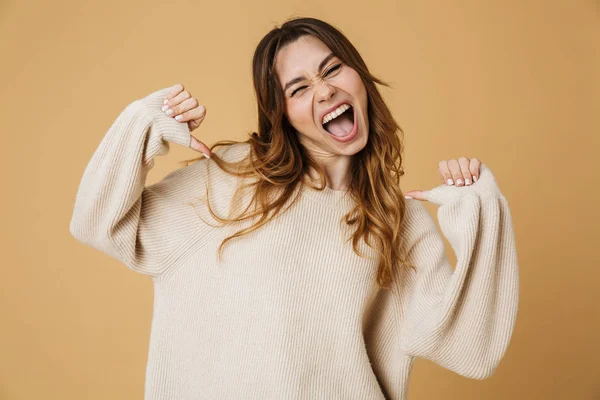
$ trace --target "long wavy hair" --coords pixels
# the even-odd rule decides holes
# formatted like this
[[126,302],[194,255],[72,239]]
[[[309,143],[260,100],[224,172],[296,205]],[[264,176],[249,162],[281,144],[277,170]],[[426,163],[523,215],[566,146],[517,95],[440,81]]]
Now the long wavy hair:
[[[327,185],[325,172],[299,142],[298,133],[285,116],[285,95],[276,75],[274,63],[278,50],[305,35],[312,35],[324,42],[343,63],[357,71],[366,87],[368,98],[369,135],[367,144],[361,151],[352,156],[351,181],[348,191],[356,206],[339,221],[356,227],[352,236],[353,250],[357,255],[364,257],[357,248],[360,238],[380,256],[377,273],[377,283],[380,288],[389,289],[393,278],[392,269],[403,265],[415,268],[406,258],[406,253],[400,235],[405,213],[405,201],[399,185],[400,177],[405,174],[402,167],[403,133],[381,96],[375,84],[390,85],[371,74],[358,51],[340,31],[329,24],[318,19],[304,17],[287,20],[282,26],[273,28],[259,43],[254,53],[252,64],[253,83],[258,105],[258,132],[252,132],[246,141],[221,140],[211,146],[211,160],[229,174],[250,179],[235,192],[234,201],[248,187],[252,188],[253,198],[244,211],[235,216],[221,217],[214,212],[208,201],[208,184],[206,190],[208,209],[213,218],[223,224],[236,222],[258,217],[258,222],[225,238],[218,249],[218,258],[225,243],[234,238],[251,232],[264,225],[281,212],[283,207],[295,192],[298,185],[308,185],[317,190],[323,190]],[[215,148],[234,145],[238,143],[248,143],[251,149],[244,159],[233,162],[227,161],[214,152]],[[320,174],[321,186],[315,186],[308,177],[309,166]],[[181,162],[185,167],[197,161],[210,162],[202,156]],[[377,242],[375,247],[369,240],[373,238]]]

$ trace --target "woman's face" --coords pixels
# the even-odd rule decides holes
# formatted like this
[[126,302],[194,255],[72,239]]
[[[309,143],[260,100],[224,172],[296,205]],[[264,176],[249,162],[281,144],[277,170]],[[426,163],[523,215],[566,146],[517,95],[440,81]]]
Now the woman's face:
[[[322,41],[310,35],[306,35],[280,49],[275,60],[276,73],[285,95],[285,114],[291,124],[299,133],[300,143],[314,155],[324,157],[334,155],[352,155],[363,149],[368,140],[367,91],[358,73],[352,68],[344,64],[335,56],[330,57],[331,51]],[[346,103],[352,106],[345,116],[340,115],[337,120],[325,126],[335,133],[329,133],[322,125],[323,116],[337,107],[340,103]],[[322,70],[318,71],[321,64]]]

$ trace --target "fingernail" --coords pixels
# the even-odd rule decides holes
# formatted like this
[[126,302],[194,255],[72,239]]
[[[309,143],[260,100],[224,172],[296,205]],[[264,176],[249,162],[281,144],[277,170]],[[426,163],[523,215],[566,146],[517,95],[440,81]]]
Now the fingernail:
[[476,182],[477,181],[477,177],[475,176],[471,177],[473,178],[473,182]]
[[450,185],[454,185],[454,183],[452,179],[448,179],[447,184]]
[[202,152],[202,153],[206,158],[210,159],[210,155],[206,153]]
[[413,197],[406,195],[405,194],[405,198],[408,199],[413,199]]
[[471,183],[469,179],[465,178],[465,185],[470,185]]
[[458,178],[460,179],[457,179],[456,184],[458,185],[462,184],[463,180],[462,182],[462,179]]
[[173,109],[169,109],[165,112],[166,114],[167,115],[171,115],[173,113]]
[[169,108],[168,105],[164,105],[161,109],[163,112]]
[[[163,102],[163,104],[166,104],[168,101],[168,99],[165,99]],[[163,109],[163,111],[164,111],[164,110]]]
[[183,118],[182,115],[178,115],[174,118],[179,121]]

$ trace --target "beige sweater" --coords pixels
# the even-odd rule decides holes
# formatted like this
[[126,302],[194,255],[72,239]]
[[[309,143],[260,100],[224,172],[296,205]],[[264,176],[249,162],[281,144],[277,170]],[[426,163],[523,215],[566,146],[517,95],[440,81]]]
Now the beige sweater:
[[[440,205],[437,218],[458,259],[453,269],[448,260],[442,236],[420,200],[407,200],[407,218],[403,235],[408,244],[408,257],[418,269],[397,269],[392,291],[378,290],[375,284],[377,262],[356,255],[347,239],[352,231],[339,220],[352,207],[350,197],[330,188],[320,192],[303,186],[300,200],[285,213],[258,230],[226,243],[220,264],[215,251],[223,239],[252,221],[219,228],[199,201],[207,184],[211,185],[211,203],[223,217],[230,206],[237,179],[221,171],[212,160],[204,159],[187,167],[176,169],[155,185],[144,186],[147,174],[154,164],[154,157],[168,153],[170,142],[188,146],[191,138],[187,124],[178,122],[160,111],[166,88],[130,103],[112,124],[84,171],[76,199],[69,231],[77,240],[116,258],[132,270],[152,277],[155,294],[145,386],[145,399],[406,399],[410,372],[416,357],[424,357],[467,378],[482,379],[491,376],[506,352],[516,320],[519,291],[517,256],[509,207],[489,168],[483,164],[479,180],[471,186],[460,187],[441,185],[431,190],[430,201]],[[241,159],[250,147],[244,143],[216,151],[227,160]],[[373,258],[376,254],[361,241],[359,249]]]

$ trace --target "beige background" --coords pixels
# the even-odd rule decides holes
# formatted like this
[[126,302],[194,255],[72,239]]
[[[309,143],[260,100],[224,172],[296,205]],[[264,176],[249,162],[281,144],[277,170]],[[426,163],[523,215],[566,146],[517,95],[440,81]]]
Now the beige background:
[[[256,44],[267,31],[289,17],[305,15],[321,18],[340,28],[358,48],[372,72],[395,86],[381,91],[406,134],[406,172],[402,190],[428,189],[440,184],[436,165],[442,159],[477,156],[492,169],[510,205],[517,237],[521,281],[521,300],[515,334],[503,361],[493,377],[483,381],[469,380],[420,358],[415,364],[408,399],[600,399],[599,303],[598,154],[600,147],[600,6],[598,1],[388,1],[350,2],[296,1],[209,2],[109,1],[38,1],[0,3],[0,26],[2,138],[2,268],[0,362],[0,399],[142,399],[153,297],[151,279],[134,273],[106,255],[78,243],[68,232],[74,199],[83,170],[107,129],[127,103],[161,88],[181,82],[207,107],[207,118],[195,134],[209,144],[224,138],[243,140],[257,125],[251,78],[251,58]],[[198,155],[193,150],[172,144],[170,154],[158,158],[147,183],[153,183],[177,166],[178,161]],[[434,216],[436,205],[426,205]]]

